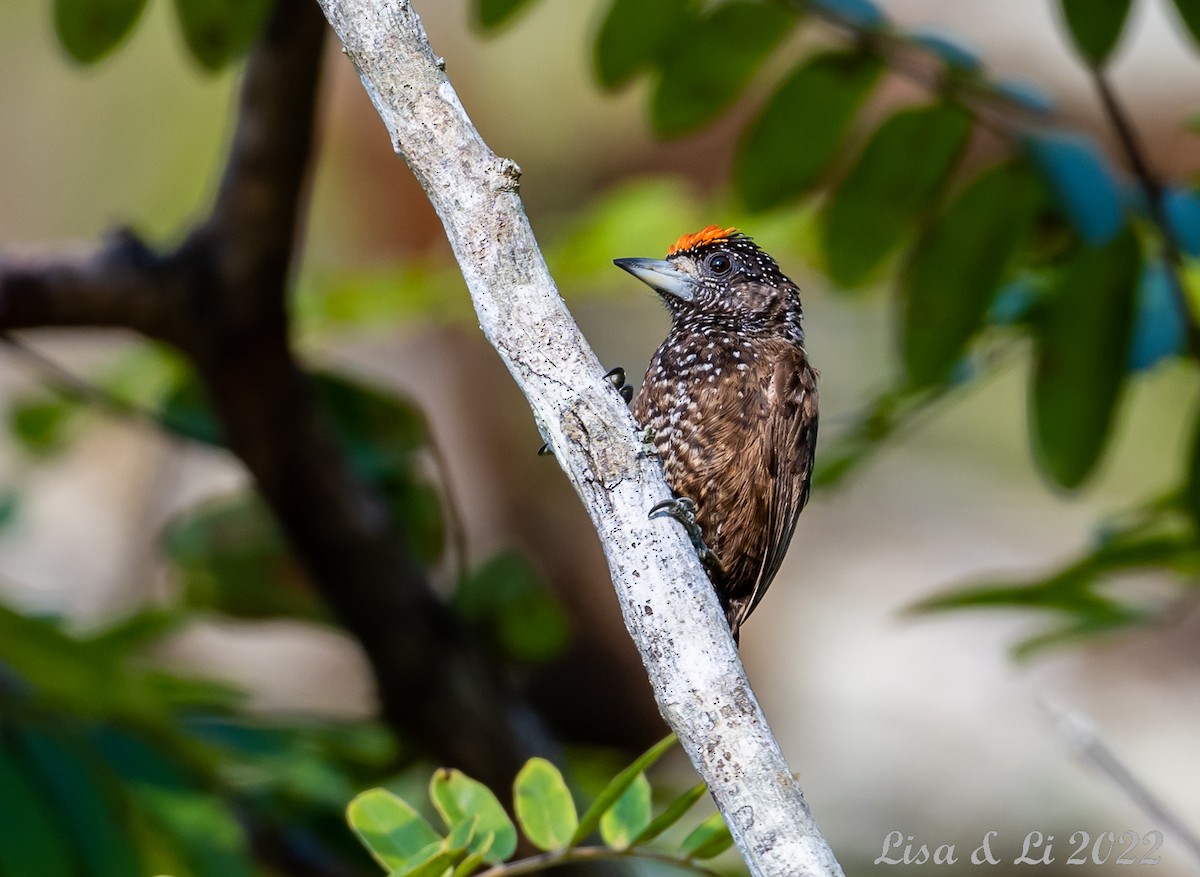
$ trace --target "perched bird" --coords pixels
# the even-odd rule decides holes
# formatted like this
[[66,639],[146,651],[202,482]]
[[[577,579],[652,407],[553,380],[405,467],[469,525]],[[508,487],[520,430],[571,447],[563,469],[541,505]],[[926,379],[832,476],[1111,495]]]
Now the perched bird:
[[686,525],[707,567],[735,638],[776,575],[810,490],[818,421],[817,372],[808,364],[798,289],[770,256],[739,231],[711,226],[677,240],[664,260],[633,258],[614,260],[617,265],[655,289],[673,317],[669,334],[655,353],[631,409],[636,422],[648,430],[676,499],[655,507],[651,514],[666,514]]

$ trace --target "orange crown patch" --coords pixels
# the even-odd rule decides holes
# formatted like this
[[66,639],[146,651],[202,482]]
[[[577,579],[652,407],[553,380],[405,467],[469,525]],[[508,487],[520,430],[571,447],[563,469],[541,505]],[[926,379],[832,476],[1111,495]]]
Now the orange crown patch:
[[740,236],[736,228],[729,228],[723,229],[716,225],[710,225],[695,233],[685,235],[678,239],[668,250],[668,257],[693,248],[708,244],[725,242],[736,236]]

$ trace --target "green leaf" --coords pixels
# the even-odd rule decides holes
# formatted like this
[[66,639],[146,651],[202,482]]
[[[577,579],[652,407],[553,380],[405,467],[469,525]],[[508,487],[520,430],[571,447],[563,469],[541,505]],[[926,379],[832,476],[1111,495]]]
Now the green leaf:
[[552,659],[563,651],[570,641],[570,628],[565,612],[523,555],[513,550],[495,556],[463,579],[454,597],[455,608],[467,619],[486,628],[506,655],[519,661],[542,662]]
[[[451,877],[468,877],[480,868],[484,864],[488,861],[485,852],[477,852],[467,855],[455,868]],[[485,838],[489,837],[485,834]]]
[[685,838],[679,851],[689,858],[702,860],[713,858],[728,849],[734,842],[726,824],[719,813],[714,813]]
[[559,770],[546,759],[534,758],[528,761],[517,776],[514,786],[514,801],[517,819],[526,837],[538,848],[546,851],[564,848],[570,843],[578,824],[577,813],[574,802]]
[[652,99],[651,115],[654,131],[665,136],[677,136],[695,129],[713,119],[730,106],[772,49],[776,47],[796,22],[796,14],[782,7],[744,0],[730,0],[675,35]]
[[1200,45],[1200,0],[1174,0],[1175,7],[1193,41]]
[[1131,0],[1060,0],[1060,6],[1065,23],[1076,48],[1089,63],[1095,66],[1103,66],[1115,47],[1121,35],[1131,4]]
[[9,428],[13,436],[30,452],[39,456],[49,456],[64,449],[67,442],[66,428],[79,410],[78,404],[66,399],[53,396],[46,396],[17,401],[8,410]]
[[169,838],[187,863],[187,869],[193,877],[250,877],[253,869],[246,836],[242,826],[220,797],[197,788],[181,764],[159,750],[159,741],[153,747],[130,734],[103,728],[90,736],[98,752],[125,779],[128,793],[136,808],[149,823],[154,834]]
[[312,587],[306,571],[295,561],[278,525],[258,495],[247,493],[211,501],[188,513],[168,529],[165,542],[166,553],[181,574],[185,590],[184,603],[193,608],[213,609],[236,618],[261,619],[284,617],[315,621],[328,621],[328,612]]
[[419,813],[401,798],[383,789],[373,789],[357,795],[347,807],[347,820],[364,845],[378,862],[390,870],[402,871],[420,863],[431,845],[440,845],[442,838]]
[[126,830],[124,813],[116,807],[102,767],[76,747],[42,733],[26,732],[21,735],[21,749],[29,769],[41,776],[54,807],[55,819],[69,836],[87,875],[91,877],[125,877],[139,871],[138,857]]
[[644,780],[643,773],[677,742],[677,736],[672,732],[658,742],[620,772],[609,782],[584,813],[570,842],[573,846],[581,842],[597,828],[604,813],[608,811],[641,776]]
[[657,64],[667,55],[676,36],[685,31],[689,22],[695,18],[696,3],[691,0],[613,0],[597,35],[594,56],[596,74],[601,86],[611,89],[621,86],[639,72]]
[[1197,417],[1191,436],[1191,453],[1190,462],[1187,474],[1187,480],[1184,485],[1183,500],[1184,505],[1191,517],[1196,532],[1200,534],[1200,417]]
[[970,115],[960,107],[944,103],[902,110],[883,123],[870,139],[852,170],[837,188],[825,212],[820,234],[830,276],[845,289],[864,284],[927,210],[943,186],[968,139],[972,124]]
[[270,0],[175,0],[176,11],[188,49],[196,60],[205,68],[211,71],[218,70],[245,53],[263,28],[270,9]]
[[[518,840],[516,829],[504,808],[489,788],[459,771],[452,769],[440,769],[432,776],[429,793],[433,804],[449,828],[477,818],[476,838],[492,837],[491,846],[484,856],[484,860],[492,864],[498,864],[506,860],[515,852]],[[471,851],[478,851],[478,846]]]
[[1138,244],[1132,232],[1128,230],[1103,248],[1081,247],[1063,268],[1035,326],[1037,349],[1031,397],[1036,458],[1044,473],[1066,489],[1078,487],[1092,471],[1106,443],[1116,404],[1125,378],[1140,256]]
[[651,789],[650,784],[643,773],[639,773],[633,781],[610,808],[605,811],[600,821],[601,837],[608,846],[614,849],[623,850],[630,847],[634,838],[638,837],[651,822]]
[[938,594],[911,607],[910,612],[928,612],[976,608],[1025,609],[1054,614],[1066,620],[1020,643],[1014,651],[1020,659],[1052,645],[1057,645],[1147,622],[1154,617],[1154,610],[1134,602],[1122,602],[1112,589],[1100,589],[1106,578],[1149,570],[1171,570],[1190,582],[1200,571],[1200,552],[1191,529],[1179,526],[1174,519],[1174,498],[1170,514],[1152,513],[1146,522],[1106,535],[1095,550],[1036,581],[985,583]]
[[475,0],[474,7],[474,20],[484,31],[494,31],[508,23],[525,7],[530,5],[530,0]]
[[407,472],[413,467],[413,455],[428,444],[428,427],[422,414],[413,403],[386,390],[347,376],[331,372],[318,372],[311,376],[321,403],[333,420],[339,437],[349,452],[356,469],[372,480]]
[[1012,162],[987,170],[974,179],[923,233],[900,280],[903,304],[902,351],[910,382],[917,387],[944,382],[966,348],[968,341],[980,328],[1015,252],[1029,233],[1040,198],[1040,187],[1024,165]]
[[71,877],[78,872],[71,853],[72,848],[50,802],[50,792],[31,775],[28,768],[8,744],[12,741],[0,732],[0,853],[0,875],[36,875],[40,877]]
[[131,30],[145,5],[145,0],[54,0],[54,23],[59,41],[74,59],[85,64],[95,62],[116,47]]
[[194,372],[187,370],[176,376],[172,385],[163,396],[159,404],[159,418],[162,424],[176,434],[198,442],[218,447],[225,446],[224,429],[212,409],[207,396]]
[[437,850],[427,857],[407,868],[393,870],[388,877],[441,877],[444,873],[453,869],[462,857],[462,851],[450,850]]
[[648,843],[656,838],[673,825],[708,791],[705,783],[701,782],[690,789],[670,804],[657,816],[630,842],[630,846],[638,846]]
[[879,57],[864,51],[837,51],[818,54],[801,62],[777,89],[755,122],[749,126],[735,162],[735,179],[742,198],[750,210],[764,210],[784,203],[806,192],[819,182],[822,174],[837,153],[859,108],[879,80],[884,64]]

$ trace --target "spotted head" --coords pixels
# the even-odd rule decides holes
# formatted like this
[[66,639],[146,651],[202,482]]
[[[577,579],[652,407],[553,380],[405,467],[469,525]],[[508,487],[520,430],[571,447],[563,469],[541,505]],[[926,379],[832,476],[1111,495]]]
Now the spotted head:
[[752,239],[734,229],[710,225],[700,231],[680,237],[669,249],[666,260],[627,258],[614,260],[615,264],[637,277],[659,293],[677,324],[710,325],[755,333],[776,333],[803,336],[800,327],[802,310],[797,286],[782,273],[774,259],[754,243]]

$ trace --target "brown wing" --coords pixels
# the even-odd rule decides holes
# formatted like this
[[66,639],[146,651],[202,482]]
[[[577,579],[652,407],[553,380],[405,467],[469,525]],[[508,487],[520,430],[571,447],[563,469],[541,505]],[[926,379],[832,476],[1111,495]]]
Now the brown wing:
[[804,351],[791,345],[780,345],[776,352],[769,380],[765,387],[765,422],[761,424],[761,441],[757,451],[763,461],[764,478],[762,525],[754,535],[759,544],[747,552],[747,558],[754,557],[758,567],[750,579],[741,581],[727,608],[734,634],[758,604],[778,571],[791,539],[799,516],[809,497],[818,423],[818,398],[815,374],[809,365]]

